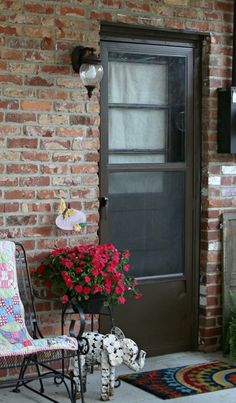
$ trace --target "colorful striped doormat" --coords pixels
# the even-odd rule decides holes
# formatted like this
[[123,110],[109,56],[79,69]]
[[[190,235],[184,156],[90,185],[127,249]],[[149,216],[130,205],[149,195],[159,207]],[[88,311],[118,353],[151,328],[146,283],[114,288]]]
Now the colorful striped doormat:
[[120,376],[120,379],[145,391],[153,394],[163,400],[170,399],[202,393],[211,392],[234,387],[236,386],[236,367],[223,362],[213,362],[181,367],[170,368],[145,372],[135,373]]

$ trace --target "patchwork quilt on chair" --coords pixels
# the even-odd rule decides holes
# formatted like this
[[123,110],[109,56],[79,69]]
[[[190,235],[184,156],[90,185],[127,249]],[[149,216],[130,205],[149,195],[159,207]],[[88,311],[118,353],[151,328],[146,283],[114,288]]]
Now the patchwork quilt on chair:
[[42,351],[57,350],[78,350],[78,344],[76,339],[68,336],[60,336],[38,339],[33,339],[28,332],[25,324],[24,315],[24,308],[20,298],[17,280],[15,253],[15,246],[14,242],[8,241],[0,241],[0,357],[24,355]]

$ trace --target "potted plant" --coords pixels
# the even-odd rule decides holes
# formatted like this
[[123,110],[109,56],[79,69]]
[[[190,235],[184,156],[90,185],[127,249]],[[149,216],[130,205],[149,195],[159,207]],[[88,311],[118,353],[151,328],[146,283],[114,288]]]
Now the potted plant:
[[130,254],[128,249],[120,253],[112,243],[96,245],[90,244],[86,245],[62,248],[52,250],[51,252],[37,269],[33,273],[34,278],[39,279],[43,286],[50,290],[56,296],[60,297],[62,303],[83,303],[95,297],[103,299],[105,305],[124,304],[126,301],[126,293],[135,297],[133,298],[140,299],[141,295],[137,288],[137,283],[135,279],[129,275],[129,258]]

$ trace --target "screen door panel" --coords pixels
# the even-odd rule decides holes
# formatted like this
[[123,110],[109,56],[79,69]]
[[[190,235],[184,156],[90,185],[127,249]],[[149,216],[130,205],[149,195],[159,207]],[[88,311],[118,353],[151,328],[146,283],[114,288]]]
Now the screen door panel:
[[[132,251],[131,262],[133,273],[137,278],[183,273],[184,264],[185,188],[185,173],[176,171],[166,172],[154,165],[167,163],[172,155],[182,160],[184,152],[184,90],[179,91],[178,98],[178,105],[176,105],[176,87],[173,83],[172,75],[182,72],[182,83],[185,79],[185,59],[181,57],[173,57],[110,52],[108,64],[108,163],[111,169],[108,180],[109,186],[109,238],[122,249],[129,247]],[[181,144],[179,148],[173,152],[168,152],[174,143],[171,139],[173,132],[177,127],[181,128],[178,134]],[[178,106],[182,113],[177,116],[179,120],[174,127],[171,122]],[[155,171],[148,169],[144,171],[138,168],[139,164],[143,166],[152,163]],[[116,163],[115,171],[112,169]]]
[[184,173],[180,172],[127,172],[125,173],[110,173],[109,178],[110,187],[109,198],[110,234],[110,238],[114,243],[118,244],[121,250],[126,249],[128,244],[132,252],[130,261],[132,268],[132,273],[137,277],[142,277],[175,274],[183,273],[184,263],[184,234],[185,186]]

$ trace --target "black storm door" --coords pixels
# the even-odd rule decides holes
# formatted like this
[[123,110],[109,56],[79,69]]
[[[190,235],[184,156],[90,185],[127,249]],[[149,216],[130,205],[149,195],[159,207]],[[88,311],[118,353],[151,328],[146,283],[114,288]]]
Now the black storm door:
[[172,46],[163,44],[122,43],[103,40],[102,45],[102,58],[105,74],[101,90],[101,105],[102,109],[101,132],[100,189],[101,208],[100,213],[100,243],[113,242],[120,250],[129,249],[131,253],[131,273],[137,278],[143,297],[140,301],[128,301],[126,305],[115,309],[116,324],[122,328],[128,337],[134,338],[150,355],[192,349],[196,336],[194,329],[194,314],[196,306],[195,289],[194,257],[196,253],[194,246],[194,217],[195,207],[194,184],[194,115],[193,90],[194,86],[193,69],[194,62],[193,47],[174,44]]

